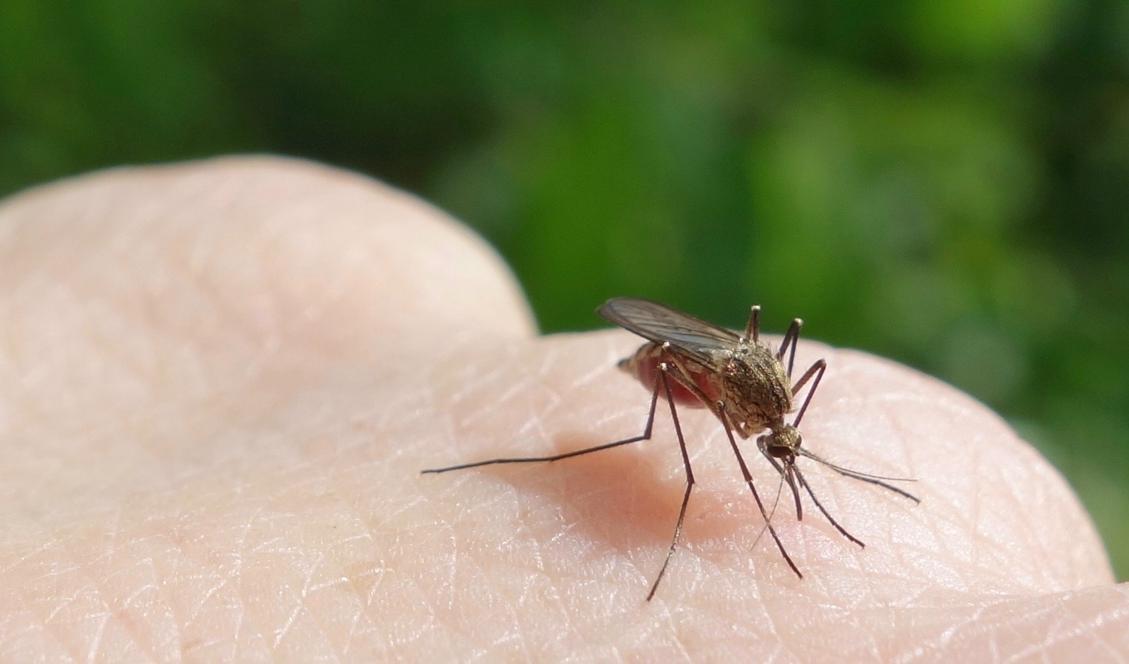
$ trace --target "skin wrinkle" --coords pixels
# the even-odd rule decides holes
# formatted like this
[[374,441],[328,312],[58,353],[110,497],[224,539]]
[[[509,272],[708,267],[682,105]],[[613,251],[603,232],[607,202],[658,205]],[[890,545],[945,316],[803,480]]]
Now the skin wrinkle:
[[[1125,644],[1114,644],[1104,637],[1104,633],[1102,629],[1105,623],[1111,619],[1107,616],[1100,614],[1090,621],[1090,624],[1096,628],[1093,634],[1110,653],[1120,661],[1126,661],[1124,650]],[[1113,616],[1112,620],[1116,620],[1120,617],[1129,615],[1129,609],[1124,607],[1110,612]]]
[[673,615],[668,606],[664,607],[664,611],[666,619],[666,624],[670,627],[670,631],[672,635],[673,642],[679,656],[685,661],[692,663],[693,659],[688,650],[682,642],[678,635],[678,630],[673,619]]
[[[359,577],[371,576],[375,577],[365,596],[365,601],[363,606],[363,610],[361,615],[367,617],[368,613],[371,609],[376,594],[381,587],[386,576],[390,570],[381,561],[380,565],[372,570],[360,573]],[[349,643],[352,644],[352,638],[357,633],[351,630]],[[374,638],[379,638],[379,635],[374,634]],[[385,643],[385,650],[387,650],[387,644]],[[375,631],[375,625],[373,627]]]
[[1042,641],[1038,643],[1039,648],[1033,648],[1034,644],[1029,645],[1025,650],[1021,650],[1013,654],[1011,658],[1013,661],[1020,659],[1040,650],[1045,651],[1050,650],[1052,646],[1077,636],[1077,629],[1068,629],[1066,626],[1068,616],[1064,614],[1060,614],[1053,619],[1048,627],[1045,631],[1045,636]]
[[[304,613],[304,608],[303,598],[293,592],[289,583],[283,580],[283,575],[279,573],[278,577],[281,582],[280,595],[285,594],[288,601],[293,607],[281,627],[272,629],[273,639],[269,649],[276,655],[280,645],[300,614]],[[271,554],[290,570],[296,572],[300,572],[299,561],[290,562],[290,558],[287,554],[291,552],[291,548],[287,546],[288,542],[282,537],[271,537],[251,549],[252,556],[263,556]],[[280,514],[258,519],[261,524],[271,524],[276,520],[292,521],[292,514]]]
[[[268,521],[262,517],[266,513],[269,500],[264,498],[259,500],[260,504],[255,507],[253,513],[245,519],[240,519],[238,524],[220,528],[212,539],[217,540],[228,536],[229,531],[237,531],[238,546],[234,549],[234,553],[226,562],[221,556],[216,562],[216,576],[226,575],[234,584],[227,584],[236,603],[237,618],[236,635],[240,634],[249,619],[255,621],[254,616],[250,617],[245,584],[245,562],[247,557],[248,545],[256,526]],[[183,538],[186,543],[194,542],[209,552],[217,551],[208,540],[206,534],[202,533],[194,538]],[[217,521],[230,518],[232,514],[221,513],[215,516]],[[235,647],[239,648],[242,640],[235,638]],[[259,633],[267,633],[261,628]],[[261,647],[268,647],[264,642]]]
[[[307,608],[307,600],[312,579],[326,559],[325,553],[320,551],[314,553],[314,559],[308,564],[308,569],[303,572],[300,565],[300,561],[294,565],[296,571],[302,573],[302,580],[301,589],[297,594],[291,593],[291,597],[294,603],[294,608],[280,629],[276,631],[272,648],[277,650],[279,645],[289,632],[299,615],[304,613],[310,615],[311,621],[321,632],[326,641],[332,648],[332,640],[325,628]],[[253,551],[266,549],[268,545],[273,545],[277,542],[285,542],[284,538],[278,537],[267,540]],[[288,487],[283,493],[292,493],[296,487]],[[293,515],[285,515],[289,517]]]
[[[1042,524],[1024,521],[1019,525],[1028,536],[1026,539],[1034,544],[1037,558],[1031,562],[1036,567],[1031,575],[1046,578],[1045,570],[1053,569],[1058,566],[1051,562],[1045,542],[1045,534]],[[1030,496],[1031,491],[1026,491],[1028,500],[1020,500],[1017,494],[1019,493],[1018,487],[1024,485],[1029,487],[1037,484],[1041,487],[1043,478],[1032,478],[1030,473],[1025,472],[1022,485],[1014,480],[1008,483],[1012,487],[1017,487],[1010,493],[1015,497],[1016,509],[1020,509],[1029,504],[1042,504],[1046,502],[1038,495]],[[1014,472],[1004,468],[1003,473],[1005,477],[1014,476]],[[1076,585],[1077,581],[1073,580],[1072,585]],[[1042,492],[1040,487],[1036,492]]]
[[[503,389],[496,398],[499,403],[506,403],[517,396],[524,396],[531,382],[528,378],[520,378],[518,382],[506,384],[499,365],[495,364],[482,373],[482,380],[475,387],[491,385],[503,380]],[[455,425],[457,430],[464,430],[485,420],[491,420],[493,414],[490,408],[473,408],[469,414],[457,419]],[[458,411],[463,403],[476,401],[479,393],[495,393],[495,389],[483,389],[477,393],[468,392],[461,384],[450,397],[450,410]],[[529,413],[525,420],[526,425],[536,417]],[[474,395],[468,398],[467,394]]]
[[[241,554],[237,551],[234,555],[235,564],[227,573],[217,560],[213,567],[208,567],[206,558],[192,553],[187,546],[191,542],[191,538],[184,536],[174,524],[169,539],[176,554],[170,576],[172,586],[178,586],[190,581],[202,582],[211,581],[185,617],[181,613],[183,639],[182,646],[186,652],[198,649],[212,643],[190,636],[199,622],[206,607],[212,604],[213,598],[222,599],[223,594],[232,597],[236,600],[234,632],[231,645],[232,655],[237,651],[240,642],[239,637],[243,622],[244,607],[238,602],[239,596],[238,588],[232,588],[232,581],[238,582],[241,563]],[[173,519],[173,524],[181,523],[182,516]],[[193,569],[186,569],[184,561],[188,561]],[[174,607],[174,616],[179,613]]]
[[[133,607],[136,600],[144,595],[155,594],[159,596],[159,586],[153,582],[145,582],[130,594],[124,597],[118,604],[118,610],[122,612],[126,612]],[[138,613],[144,613],[145,608],[153,608],[154,602],[151,601],[146,604],[140,604],[138,608]],[[151,651],[149,654],[154,655],[160,643],[159,641],[147,649]],[[152,572],[151,566],[146,566],[148,572]]]
[[[68,550],[67,555],[75,563],[74,572],[81,575],[89,585],[80,587],[93,590],[93,596],[89,599],[101,605],[101,611],[92,611],[76,622],[85,624],[89,619],[94,618],[98,620],[97,626],[86,650],[84,661],[93,661],[99,650],[107,626],[113,613],[107,597],[108,593],[105,584],[99,581],[98,575],[89,567],[98,560],[96,559],[84,565],[78,562],[72,550]],[[122,625],[125,635],[136,648],[150,657],[155,655],[140,642],[142,641],[134,626],[127,621],[116,621],[126,623]]]
[[99,647],[104,634],[105,629],[110,619],[110,613],[102,615],[89,649],[85,658],[85,662],[94,662],[99,651]]
[[[44,622],[49,625],[58,623],[62,627],[86,623],[91,617],[100,617],[101,620],[91,639],[83,639],[82,633],[76,634],[77,639],[68,639],[66,645],[72,657],[79,659],[77,648],[82,648],[82,641],[86,641],[84,661],[90,661],[93,654],[97,652],[110,612],[109,606],[101,596],[104,592],[95,579],[93,574],[88,570],[74,557],[73,549],[64,543],[60,543],[59,551],[65,560],[69,562],[70,566],[61,570],[52,569],[42,579],[64,579],[68,576],[79,576],[85,583],[80,583],[69,597],[64,597],[62,602],[50,611]],[[95,602],[100,605],[101,611],[95,611],[68,621],[56,621],[60,614],[69,613],[70,609],[83,600]],[[133,634],[127,635],[140,650],[140,645]]]
[[52,619],[56,613],[70,603],[74,599],[61,598],[56,607],[49,614],[45,615],[39,603],[25,590],[20,595],[27,605],[32,608],[28,612],[38,616],[44,629],[55,641],[62,650],[73,660],[78,660],[77,653],[71,645],[69,640],[56,622]]
[[[450,531],[451,535],[450,539],[454,539],[455,526],[451,521],[436,517],[432,523],[444,527]],[[458,559],[457,548],[457,542],[455,542],[450,555],[456,558],[452,561],[451,572],[448,573],[447,578],[452,579],[456,572],[454,562]],[[476,572],[482,572],[481,564],[472,556],[462,556],[462,559],[468,562],[464,564],[473,565]],[[376,586],[374,586],[370,594],[366,609],[371,603],[372,598],[376,590]],[[449,597],[456,591],[453,584],[448,587]],[[449,599],[448,604],[452,609],[457,609],[455,602]],[[461,630],[459,635],[465,638],[472,636]],[[464,573],[464,576],[475,576],[474,574],[470,574]],[[430,505],[424,505],[425,509],[430,509]]]
[[966,627],[971,626],[979,626],[982,617],[992,605],[986,604],[975,607],[973,613],[966,619],[960,622],[955,623],[938,637],[941,642],[948,642],[952,640],[954,635]]
[[[968,447],[969,463],[973,476],[977,478],[983,477],[985,473],[993,471],[993,468],[985,463],[979,440],[973,440]],[[972,503],[969,510],[968,531],[975,533],[980,533],[983,516],[982,512],[983,504],[980,491],[973,490],[971,494]],[[970,559],[973,569],[981,569],[984,565],[984,556],[979,547],[973,547]],[[994,541],[987,542],[996,551],[1000,550]]]
[[[1012,661],[1020,659],[1039,650],[1045,651],[1054,641],[1054,634],[1057,628],[1062,622],[1064,618],[1061,614],[1055,616],[1045,630],[1032,630],[1032,633],[1036,635],[1041,640],[1036,641],[1038,648],[1032,649],[1030,644],[1023,649],[1013,653],[1006,659]],[[1036,614],[1028,613],[1020,619],[1026,622],[1034,623],[1049,612],[1045,609]],[[988,628],[993,628],[990,622]],[[1014,625],[1008,627],[1014,630]]]
[[65,657],[63,653],[58,647],[58,643],[49,640],[43,627],[35,623],[27,611],[14,613],[0,623],[0,632],[10,635],[8,639],[0,643],[0,657],[6,661],[15,661],[18,653],[29,651],[31,647],[38,647],[37,651],[44,660],[61,660]]
[[[995,468],[996,481],[1003,485],[1006,489],[1003,493],[1014,506],[1015,510],[1022,510],[1025,504],[1024,500],[1019,495],[1021,491],[1015,482],[1010,479],[1008,473],[1002,472]],[[1019,526],[1029,536],[1022,539],[1026,542],[1038,544],[1040,539],[1032,524],[1020,521]],[[989,539],[990,544],[994,550],[1003,549],[1003,544]],[[1026,577],[1038,577],[1036,570],[1026,570]]]
[[[1040,602],[1036,611],[1032,612],[1030,608],[1032,601],[1027,599],[1010,599],[989,604],[986,608],[975,609],[976,620],[966,619],[944,632],[945,641],[949,647],[958,647],[983,635],[999,632],[1001,621],[1014,631],[1014,615],[1022,618],[1023,622],[1031,624],[1026,633],[1038,635],[1047,634],[1047,629],[1038,626],[1038,622],[1045,616],[1056,616],[1063,615],[1063,610],[1074,611],[1073,599],[1097,592],[1109,594],[1110,589],[1091,589],[1089,590],[1058,594],[1046,594],[1034,600]],[[1125,590],[1119,586],[1112,594],[1124,600]],[[1105,630],[1103,634],[1117,634],[1117,630]],[[1129,638],[1122,636],[1123,640],[1129,645]],[[982,613],[990,613],[988,617],[982,617]],[[1129,634],[1129,631],[1121,630],[1121,634]]]
[[[1056,629],[1048,630],[1048,638],[1047,645],[1052,645],[1069,640],[1076,640],[1095,632],[1090,624],[1085,620],[1080,621],[1071,626],[1066,625],[1066,616],[1055,624]],[[1107,646],[1109,645],[1099,640],[1099,645],[1108,650],[1113,650]]]
[[[958,523],[967,524],[969,532],[977,532],[977,523],[979,523],[979,506],[981,492],[974,486],[970,492],[972,500],[971,517],[965,517],[965,510],[958,511],[959,519]],[[953,560],[961,560],[962,556],[957,554],[949,544],[948,538],[942,533],[933,528],[934,545],[942,547]],[[967,464],[971,471],[965,474],[970,477],[979,478],[983,475],[979,470],[981,466],[981,457],[979,453],[979,447],[975,445]],[[966,577],[963,580],[965,589],[975,587],[976,582]],[[977,547],[973,547],[971,563],[976,562],[978,555]],[[969,571],[981,569],[978,567],[970,566]],[[895,420],[895,430],[902,430]],[[989,542],[988,545],[994,545],[994,542]],[[961,574],[968,574],[962,570]]]

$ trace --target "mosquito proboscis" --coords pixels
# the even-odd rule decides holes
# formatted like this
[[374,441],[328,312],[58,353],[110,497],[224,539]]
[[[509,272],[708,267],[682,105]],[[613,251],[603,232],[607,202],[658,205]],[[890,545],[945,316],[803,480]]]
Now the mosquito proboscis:
[[[802,447],[803,440],[798,428],[828,366],[823,358],[816,361],[792,383],[796,349],[803,320],[794,318],[776,351],[760,340],[760,307],[753,305],[743,334],[723,328],[655,302],[634,298],[612,298],[597,310],[598,315],[648,340],[633,355],[620,361],[618,365],[652,391],[644,432],[636,436],[551,456],[499,458],[426,470],[421,473],[440,473],[494,464],[552,462],[651,439],[658,400],[662,395],[669,406],[685,470],[686,485],[670,546],[646,599],[653,599],[679,541],[688,504],[695,481],[676,406],[708,408],[721,423],[742,474],[779,552],[797,577],[804,577],[786,550],[759,495],[737,441],[758,434],[756,446],[791,490],[798,519],[803,518],[801,487],[822,514],[844,537],[863,548],[865,544],[850,533],[823,507],[796,462],[799,456],[815,461],[844,476],[873,484],[919,503],[919,498],[887,482],[914,480],[873,475],[836,465]],[[796,394],[811,383],[791,424],[785,418],[795,410]]]

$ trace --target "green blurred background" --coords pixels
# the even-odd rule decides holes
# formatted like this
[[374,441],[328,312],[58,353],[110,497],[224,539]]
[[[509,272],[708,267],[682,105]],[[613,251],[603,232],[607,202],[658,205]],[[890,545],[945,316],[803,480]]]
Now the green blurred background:
[[512,263],[546,331],[599,327],[592,308],[609,295],[631,294],[656,298],[710,319],[739,326],[750,303],[763,303],[769,329],[781,330],[793,315],[805,316],[809,336],[896,358],[956,384],[1001,411],[1063,471],[1096,517],[1121,579],[1129,577],[1129,308],[1129,3],[1119,0],[916,0],[901,2],[552,3],[533,6],[500,3],[238,2],[155,3],[148,0],[0,1],[0,193],[97,167],[248,151],[289,153],[354,168],[423,195],[480,230]]

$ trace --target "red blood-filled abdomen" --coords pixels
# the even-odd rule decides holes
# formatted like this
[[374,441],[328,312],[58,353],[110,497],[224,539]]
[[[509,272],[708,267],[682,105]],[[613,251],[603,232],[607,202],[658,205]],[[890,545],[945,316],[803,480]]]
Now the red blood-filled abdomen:
[[[652,342],[641,347],[633,356],[622,361],[619,366],[638,380],[650,391],[654,390],[656,385],[661,379],[659,366],[663,361],[673,364],[668,354],[664,352],[660,344]],[[694,408],[706,407],[701,400],[681,383],[672,371],[669,382],[671,396],[676,404]],[[715,386],[706,373],[694,371],[699,367],[691,363],[683,363],[687,371],[692,372],[689,377],[707,398],[716,400],[717,396]],[[666,394],[660,385],[659,394],[665,398]]]

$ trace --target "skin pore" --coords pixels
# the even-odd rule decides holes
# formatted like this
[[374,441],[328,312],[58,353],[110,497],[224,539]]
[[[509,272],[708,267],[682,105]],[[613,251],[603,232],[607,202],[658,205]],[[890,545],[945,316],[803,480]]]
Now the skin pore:
[[[715,417],[706,410],[679,410],[696,481],[681,542],[653,602],[643,599],[665,553],[684,487],[683,465],[666,408],[659,407],[652,440],[559,462],[419,476],[420,469],[491,457],[547,455],[635,435],[644,424],[650,394],[614,364],[639,346],[638,338],[622,330],[539,337],[518,286],[495,254],[465,228],[421,201],[359,176],[295,160],[232,158],[170,166],[113,170],[45,186],[0,203],[0,660],[279,659],[638,659],[1001,659],[1029,654],[1076,660],[1129,652],[1129,590],[1114,583],[1104,551],[1087,516],[1058,472],[984,406],[936,380],[877,357],[800,340],[797,367],[824,356],[830,366],[802,426],[805,448],[832,462],[882,475],[911,476],[921,505],[798,459],[825,507],[867,547],[860,551],[810,509],[799,523],[785,493],[773,523],[805,577],[797,580],[767,536]],[[758,489],[771,503],[779,478],[748,439],[743,448]],[[770,312],[762,327],[774,331],[799,312]]]

